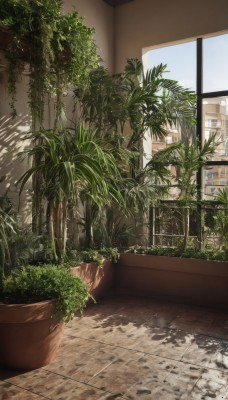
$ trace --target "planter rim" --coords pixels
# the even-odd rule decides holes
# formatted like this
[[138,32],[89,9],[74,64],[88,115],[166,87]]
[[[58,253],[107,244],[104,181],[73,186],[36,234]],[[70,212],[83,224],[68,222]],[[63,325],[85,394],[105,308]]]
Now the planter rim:
[[140,254],[128,253],[121,253],[119,263],[119,267],[138,268],[156,270],[160,270],[172,272],[179,272],[189,274],[207,275],[224,277],[228,277],[228,262],[225,261],[196,259],[189,258],[185,258],[166,256],[161,256]]
[[49,300],[45,301],[37,302],[29,304],[8,304],[0,303],[0,323],[19,323],[34,322],[47,319],[52,318],[54,310],[55,300]]
[[188,257],[182,257],[166,255],[145,254],[141,253],[125,252],[124,252],[119,254],[121,255],[119,256],[128,255],[151,257],[168,258],[169,258],[181,260],[193,260],[207,262],[223,263],[227,263],[228,266],[228,261],[220,260],[216,260],[204,259]]

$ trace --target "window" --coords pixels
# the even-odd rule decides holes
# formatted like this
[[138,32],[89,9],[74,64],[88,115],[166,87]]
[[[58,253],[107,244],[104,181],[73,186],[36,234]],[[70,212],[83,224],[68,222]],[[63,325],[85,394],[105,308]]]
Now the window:
[[228,90],[228,76],[227,72],[228,58],[228,34],[226,34],[204,39],[203,40],[203,93],[210,92]]
[[[183,86],[192,90],[196,91],[198,97],[197,114],[197,140],[203,144],[213,132],[220,143],[211,159],[197,176],[197,182],[201,189],[202,199],[211,199],[211,196],[215,196],[219,188],[225,187],[228,180],[228,75],[227,71],[228,59],[228,34],[224,34],[208,38],[200,38],[195,41],[161,48],[148,51],[146,59],[148,69],[161,63],[167,64],[167,72],[166,77],[177,80]],[[175,135],[171,130],[165,141],[160,142],[159,149],[166,147],[173,143],[182,139],[182,134],[180,129],[176,129]],[[152,144],[153,154],[157,149],[153,145],[153,140]]]

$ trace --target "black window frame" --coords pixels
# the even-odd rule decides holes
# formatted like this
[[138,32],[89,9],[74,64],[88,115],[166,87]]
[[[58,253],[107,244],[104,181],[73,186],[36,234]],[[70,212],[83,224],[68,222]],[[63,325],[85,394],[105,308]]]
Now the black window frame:
[[[203,136],[202,115],[203,108],[202,105],[204,99],[211,98],[226,96],[228,97],[228,90],[219,91],[211,92],[203,92],[202,88],[203,88],[203,38],[198,38],[196,41],[197,51],[196,62],[197,60],[196,69],[196,74],[197,80],[196,84],[197,106],[197,114],[196,131],[196,135],[200,148],[203,144]],[[219,166],[221,165],[228,166],[228,160],[220,160],[222,161],[215,160],[211,160],[206,162],[205,166],[200,168],[197,174],[198,201],[202,202],[202,189],[203,191],[202,182],[202,168],[205,168],[207,166]]]

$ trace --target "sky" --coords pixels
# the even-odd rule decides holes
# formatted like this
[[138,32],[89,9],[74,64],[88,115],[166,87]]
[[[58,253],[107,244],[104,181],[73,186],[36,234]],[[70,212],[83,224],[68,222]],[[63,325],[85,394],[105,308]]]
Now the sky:
[[[196,41],[194,41],[185,43],[161,48],[160,49],[150,50],[147,55],[148,69],[161,63],[167,64],[167,68],[170,72],[165,75],[165,77],[177,80],[183,87],[196,91]],[[222,90],[228,90],[228,34],[225,34],[211,38],[203,39],[203,74],[204,72],[203,89],[204,92],[210,92]]]

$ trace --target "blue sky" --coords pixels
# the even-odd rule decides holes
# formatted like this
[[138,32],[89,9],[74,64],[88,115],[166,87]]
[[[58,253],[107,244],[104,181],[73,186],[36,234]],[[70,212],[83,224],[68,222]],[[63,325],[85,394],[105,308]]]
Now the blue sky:
[[[152,50],[148,52],[148,68],[150,68],[161,63],[167,64],[167,68],[170,72],[166,74],[166,77],[179,81],[180,84],[185,87],[195,91],[196,87],[196,41],[165,47],[158,49]],[[203,39],[203,55],[204,75],[203,90],[206,92],[210,91],[228,90],[228,34],[225,34],[211,38]]]

